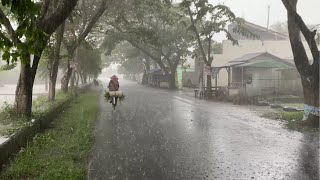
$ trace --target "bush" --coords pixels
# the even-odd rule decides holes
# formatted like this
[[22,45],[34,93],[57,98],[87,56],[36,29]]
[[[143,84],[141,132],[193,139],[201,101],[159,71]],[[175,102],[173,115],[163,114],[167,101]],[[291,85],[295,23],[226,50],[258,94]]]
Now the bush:
[[8,123],[7,120],[11,119],[15,114],[15,113],[13,105],[11,105],[6,102],[5,102],[1,108],[0,111],[0,118],[1,122],[6,124]]
[[0,112],[0,123],[5,126],[4,127],[0,129],[0,135],[10,136],[22,128],[30,124],[31,119],[36,119],[44,116],[53,109],[59,107],[63,103],[69,100],[74,97],[78,95],[78,90],[74,90],[69,93],[57,92],[56,97],[56,101],[52,102],[47,101],[47,97],[45,96],[40,96],[36,99],[33,101],[32,112],[32,118],[30,118],[18,116],[15,112],[14,106],[7,103],[6,103],[1,107]]
[[80,96],[76,103],[72,103],[53,123],[51,129],[49,129],[42,134],[38,134],[33,140],[34,141],[28,143],[27,147],[21,151],[3,171],[0,175],[0,179],[4,179],[8,180],[12,179],[65,179],[72,180],[85,179],[87,176],[87,157],[94,140],[93,130],[98,109],[98,103],[97,103],[99,96],[97,92],[92,92]]
[[13,134],[17,131],[21,129],[23,127],[29,124],[30,118],[22,117],[18,117],[15,112],[14,107],[14,106],[7,103],[4,103],[0,110],[0,123],[5,127],[1,128],[0,129],[0,135],[7,136],[9,136]]
[[291,112],[281,111],[281,118],[285,120],[291,121],[295,120],[298,121],[302,121],[304,114],[304,112],[303,111],[297,112]]
[[318,129],[314,129],[307,127],[304,125],[302,120],[303,120],[304,113],[303,111],[295,112],[289,112],[281,110],[279,110],[272,112],[268,112],[262,115],[261,117],[262,117],[275,120],[281,120],[285,121],[285,123],[288,129],[295,130],[302,132],[306,131],[310,132],[314,132],[319,133]]

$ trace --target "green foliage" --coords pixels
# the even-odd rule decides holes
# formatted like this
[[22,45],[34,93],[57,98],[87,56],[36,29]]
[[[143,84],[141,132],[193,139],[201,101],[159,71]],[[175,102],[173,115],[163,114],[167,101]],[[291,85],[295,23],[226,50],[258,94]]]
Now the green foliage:
[[309,132],[314,132],[317,134],[319,134],[319,130],[317,129],[311,129],[303,124],[303,119],[304,113],[303,111],[297,112],[289,112],[281,110],[274,110],[276,111],[272,111],[264,113],[261,117],[262,117],[275,120],[280,120],[284,121],[287,128],[293,130],[304,132],[308,131]]
[[[112,98],[112,96],[111,96],[109,91],[105,91],[105,95],[104,96],[106,101],[110,101]],[[120,96],[118,96],[118,100],[121,102],[125,100],[125,95],[123,94]]]
[[303,118],[304,113],[303,111],[299,112],[291,112],[281,111],[281,118],[285,120],[292,121],[301,121]]
[[228,40],[232,41],[233,45],[237,45],[238,41],[232,37],[231,33],[227,29],[228,24],[232,23],[236,23],[238,25],[234,28],[234,32],[245,36],[256,37],[255,35],[243,27],[244,20],[236,17],[229,7],[221,4],[213,5],[207,0],[192,0],[194,1],[187,0],[183,0],[180,4],[180,6],[185,15],[189,17],[186,21],[185,18],[182,22],[186,27],[188,31],[192,31],[196,40],[197,40],[198,46],[195,50],[195,54],[201,52],[201,55],[207,65],[211,65],[213,57],[205,57],[214,50],[209,48],[209,44],[212,48],[215,42],[212,39],[213,35],[219,33],[225,33]]
[[95,79],[100,74],[102,70],[102,66],[101,53],[98,49],[93,49],[93,47],[89,46],[80,46],[78,49],[78,54],[77,61],[79,64],[80,71],[88,75],[92,75]]
[[0,176],[0,179],[4,179],[8,180],[13,179],[68,179],[72,180],[85,179],[87,171],[87,159],[88,153],[92,145],[94,138],[92,132],[98,109],[98,93],[92,92],[81,96],[77,102],[63,112],[53,123],[53,128],[42,134],[36,136],[31,143],[29,143],[26,149],[22,150],[12,162],[10,166],[5,169]]
[[[36,24],[36,20],[40,15],[40,9],[39,5],[35,2],[31,0],[18,1],[16,0],[1,0],[2,5],[1,10],[6,9],[8,13],[8,15],[3,14],[4,17],[0,18],[1,24],[5,26],[11,26],[11,24],[18,24],[13,36],[12,32],[5,31],[7,32],[0,31],[0,48],[3,53],[2,59],[7,61],[7,63],[14,63],[20,59],[23,63],[29,63],[30,59],[30,54],[40,55],[43,49],[46,45],[46,43],[48,36],[43,32],[38,29]],[[6,22],[7,19],[10,22]],[[9,34],[10,38],[7,38]]]
[[33,116],[34,118],[38,118],[44,115],[54,109],[60,106],[65,102],[75,97],[75,94],[71,92],[65,93],[61,91],[59,91],[56,93],[56,97],[54,102],[49,102],[46,96],[40,96],[35,100],[33,102]]
[[1,123],[4,124],[9,124],[10,122],[11,121],[6,121],[12,118],[15,114],[14,111],[14,107],[11,105],[5,102],[2,106],[0,110],[0,115]]
[[119,44],[126,39],[123,38],[123,37],[121,32],[117,32],[113,30],[109,30],[111,31],[108,31],[101,46],[99,47],[105,50],[105,54],[106,56],[110,56],[112,53],[112,52],[116,47]]
[[0,66],[0,71],[8,71],[13,69],[18,65],[15,63],[10,63],[12,64],[8,64]]
[[[110,55],[112,51],[117,51],[117,45],[124,45],[123,41],[127,41],[145,55],[158,64],[167,72],[170,72],[175,69],[178,65],[182,65],[186,60],[186,56],[190,54],[189,49],[192,45],[192,37],[190,33],[185,31],[184,27],[179,23],[181,18],[185,18],[181,14],[180,9],[172,7],[169,1],[137,0],[133,0],[121,5],[119,9],[115,11],[115,17],[110,19],[111,29],[106,32],[107,34],[102,47],[106,50],[106,55]],[[126,50],[120,57],[119,55],[116,61],[121,64],[119,71],[120,72],[129,76],[142,72],[144,63],[142,60],[146,58],[141,55],[135,57],[131,57]]]
[[21,116],[17,116],[15,112],[14,106],[9,104],[5,103],[0,110],[0,123],[5,126],[4,128],[0,128],[0,135],[6,135],[8,136],[13,134],[22,128],[29,125],[31,119],[34,118],[36,119],[44,117],[47,114],[54,109],[61,106],[62,104],[78,95],[77,90],[74,89],[74,90],[68,93],[65,93],[58,91],[56,97],[56,101],[52,102],[47,101],[47,97],[45,96],[40,96],[36,99],[33,101],[32,114],[32,118],[28,118],[26,117]]
[[[254,33],[250,31],[244,27],[245,21],[245,20],[241,18],[237,18],[235,22],[236,24],[237,25],[233,28],[233,32],[241,35],[245,37],[251,38],[254,39],[259,39],[260,37]],[[230,34],[227,34],[227,36],[230,36]],[[229,39],[233,38],[231,37],[227,38]]]
[[6,103],[4,103],[2,107],[0,109],[0,124],[5,127],[0,128],[0,135],[7,136],[11,135],[19,130],[23,127],[28,125],[30,119],[25,117],[18,117],[15,112],[14,106]]

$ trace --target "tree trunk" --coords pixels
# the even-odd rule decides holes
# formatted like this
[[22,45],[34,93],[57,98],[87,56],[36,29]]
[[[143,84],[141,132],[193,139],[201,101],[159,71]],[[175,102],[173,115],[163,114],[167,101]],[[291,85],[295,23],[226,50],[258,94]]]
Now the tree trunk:
[[46,76],[45,79],[45,90],[47,93],[48,89],[48,76]]
[[176,89],[176,70],[171,70],[171,74],[167,75],[169,76],[169,89],[173,90]]
[[[40,58],[40,56],[35,56],[33,60],[32,68],[30,64],[31,63],[21,63],[20,75],[16,89],[15,96],[15,108],[17,115],[29,117],[31,117],[32,113],[32,97],[34,81],[38,65]],[[29,55],[28,58],[30,58]]]
[[86,84],[87,83],[88,77],[86,73],[84,73],[83,77],[84,75],[84,84]]
[[[308,29],[302,19],[297,17],[299,16],[296,12],[297,0],[282,0],[288,12],[288,27],[291,46],[294,57],[294,61],[298,71],[300,73],[303,89],[305,108],[304,115],[304,124],[315,127],[319,127],[319,64],[319,52],[317,47],[315,44],[315,40],[313,36],[310,36],[311,31]],[[310,49],[313,55],[313,64],[309,65],[309,59],[308,57],[300,36],[301,32],[302,32],[308,43]]]
[[302,82],[303,89],[305,108],[305,113],[304,120],[305,118],[304,124],[313,127],[319,127],[319,114],[316,113],[316,112],[319,107],[319,84],[315,84],[311,83],[307,79],[303,79],[301,80]]
[[76,73],[76,86],[80,85],[79,84],[79,73]]
[[48,101],[52,101],[51,102],[55,101],[56,87],[55,88],[56,82],[56,78],[58,77],[52,77],[49,81],[49,90],[48,97]]
[[21,64],[20,74],[18,82],[16,89],[15,98],[15,108],[17,115],[29,117],[31,117],[32,111],[32,98],[33,86],[33,82],[31,72],[30,64]]
[[83,73],[81,72],[79,72],[81,83],[82,84],[84,84],[83,75]]
[[210,99],[212,98],[212,90],[211,75],[211,62],[212,64],[211,55],[211,37],[212,39],[211,35],[208,39],[208,51],[207,66],[209,71],[207,77],[207,98]]
[[69,57],[67,65],[67,70],[64,75],[62,79],[61,80],[61,90],[66,93],[67,91],[68,93],[69,86],[69,82],[71,77],[73,73],[73,70],[70,64],[74,59],[74,55],[76,50],[76,48],[69,47],[69,49],[67,46],[68,52]]
[[[207,74],[206,87],[207,87],[206,92],[206,97],[209,99],[213,98],[212,97],[212,81],[211,72],[208,73],[210,74]],[[207,64],[207,68],[209,68],[209,71],[211,71],[211,64],[209,67]]]
[[173,90],[176,89],[175,78],[171,73],[169,76],[170,77],[169,80],[169,89]]
[[207,98],[210,99],[212,98],[212,88],[211,75],[207,75],[207,88],[206,92],[207,94]]
[[55,100],[56,90],[56,83],[58,72],[60,61],[60,55],[61,45],[65,27],[65,23],[63,23],[58,29],[55,35],[56,41],[56,43],[54,47],[54,54],[53,58],[51,62],[51,67],[49,70],[49,76],[48,74],[49,80],[49,88],[48,101],[52,102],[53,101]]
[[74,88],[75,83],[75,79],[76,75],[74,74],[77,72],[73,71],[71,77],[70,87],[71,89]]
[[49,89],[48,100],[52,102],[53,101],[55,100],[56,88],[56,83],[58,71],[59,64],[59,60],[57,59],[53,61],[55,62],[53,64],[52,62],[52,67],[49,73]]
[[67,92],[68,92],[69,81],[71,77],[72,73],[72,67],[71,69],[69,62],[68,64],[68,68],[63,77],[61,80],[61,90],[66,93]]

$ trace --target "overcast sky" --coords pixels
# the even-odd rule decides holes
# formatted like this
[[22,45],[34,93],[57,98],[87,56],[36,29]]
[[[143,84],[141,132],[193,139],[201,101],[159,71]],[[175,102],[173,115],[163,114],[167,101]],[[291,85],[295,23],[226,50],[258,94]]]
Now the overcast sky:
[[[220,3],[228,5],[231,9],[237,16],[242,17],[251,22],[259,25],[266,26],[267,24],[267,19],[268,5],[270,5],[270,25],[278,21],[286,21],[286,11],[283,5],[281,0],[210,0],[208,1],[214,3],[212,4]],[[320,22],[319,10],[320,6],[320,0],[298,0],[298,12],[306,22],[308,24],[319,24]]]
[[[281,0],[208,0],[214,5],[218,3],[224,4],[229,6],[234,13],[239,17],[245,18],[247,21],[266,27],[267,23],[268,5],[270,5],[270,25],[271,25],[277,22],[283,22],[287,21],[286,9],[283,5]],[[298,12],[302,17],[307,24],[320,24],[320,15],[319,11],[320,5],[320,0],[298,0]],[[218,36],[216,40],[221,40],[222,36]]]

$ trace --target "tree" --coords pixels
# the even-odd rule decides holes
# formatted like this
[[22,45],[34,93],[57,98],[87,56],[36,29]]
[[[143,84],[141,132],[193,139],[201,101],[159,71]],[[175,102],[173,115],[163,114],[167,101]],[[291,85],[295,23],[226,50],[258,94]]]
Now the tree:
[[79,50],[76,57],[79,63],[77,71],[78,79],[79,81],[79,75],[83,83],[86,83],[88,78],[89,77],[93,78],[97,78],[100,73],[101,73],[102,69],[101,53],[100,53],[98,49],[95,49],[90,45],[86,43],[81,43],[83,44],[79,47],[78,48]]
[[[104,40],[109,44],[108,47],[115,47],[112,44],[120,42],[124,40],[128,42],[133,46],[138,49],[154,61],[164,70],[165,74],[168,78],[170,89],[175,89],[176,68],[185,61],[185,57],[189,53],[188,49],[190,42],[190,35],[179,22],[180,16],[176,11],[177,9],[172,8],[171,3],[167,2],[146,0],[135,0],[127,3],[124,7],[128,7],[124,11],[120,11],[116,14],[114,19],[109,20],[109,24],[115,29],[107,31],[107,36],[111,37],[112,40],[108,39]],[[118,36],[118,39],[114,38]]]
[[288,26],[287,22],[277,22],[270,26],[271,29],[277,32],[284,34],[288,34]]
[[[294,61],[297,69],[300,74],[303,88],[303,92],[304,96],[306,124],[311,125],[315,127],[319,127],[319,59],[319,52],[315,38],[317,32],[316,30],[310,31],[303,20],[296,10],[297,4],[297,0],[282,0],[284,5],[287,10],[288,20],[288,27],[291,46],[294,57]],[[305,48],[301,40],[300,32],[302,33],[307,42],[312,54],[312,62],[310,63],[309,59],[306,52]]]
[[134,77],[139,74],[143,73],[144,70],[147,69],[148,64],[147,61],[148,61],[144,54],[139,50],[134,47],[129,43],[125,41],[117,45],[117,46],[112,52],[112,54],[107,55],[104,62],[106,64],[109,66],[112,64],[119,64],[119,68],[118,73],[121,74],[125,75],[125,77],[135,80]]
[[60,64],[61,55],[60,54],[65,24],[65,21],[50,38],[46,48],[44,50],[41,57],[38,70],[41,77],[48,79],[49,89],[48,97],[48,101],[52,101],[51,102],[55,100],[56,88],[56,82],[58,73],[58,69]]
[[55,100],[56,88],[56,84],[59,66],[60,64],[61,55],[60,54],[62,42],[63,37],[65,28],[65,21],[59,28],[55,34],[54,35],[54,40],[53,45],[51,50],[52,52],[48,58],[48,60],[49,60],[47,64],[49,81],[49,86],[48,101],[53,101]]
[[85,39],[88,35],[99,19],[103,14],[107,8],[107,7],[112,5],[113,0],[101,0],[100,4],[96,4],[96,1],[82,0],[78,7],[79,10],[76,12],[81,14],[80,18],[76,15],[74,19],[71,19],[70,24],[67,24],[64,41],[63,42],[66,47],[68,54],[68,58],[67,69],[61,81],[61,91],[68,92],[69,81],[71,77],[73,70],[70,63],[74,62],[74,58],[76,50],[78,47]]
[[[50,13],[48,13],[49,8],[52,1],[46,0],[37,3],[31,0],[18,1],[14,0],[1,0],[2,6],[0,9],[0,22],[4,29],[1,29],[0,38],[0,49],[4,52],[2,58],[9,63],[13,63],[19,60],[22,62],[20,66],[21,66],[20,74],[17,86],[15,100],[15,107],[17,114],[31,117],[32,99],[32,90],[41,54],[50,36],[65,20],[69,15],[77,3],[78,0],[60,0],[54,10]],[[18,26],[14,28],[13,24]]]
[[[187,29],[193,32],[196,40],[198,44],[197,53],[201,56],[203,61],[207,68],[211,70],[211,65],[213,60],[212,51],[213,53],[212,46],[213,42],[212,38],[214,34],[224,32],[227,38],[232,41],[234,45],[238,43],[231,35],[226,28],[229,23],[238,22],[239,25],[233,30],[236,32],[242,34],[246,36],[253,36],[255,35],[240,26],[243,21],[235,16],[233,12],[230,9],[230,8],[224,5],[216,5],[214,6],[207,1],[209,0],[184,0],[179,4],[183,10],[184,14],[190,18],[190,22],[183,22],[187,27]],[[211,75],[210,72],[207,76],[207,97],[211,98],[212,95],[211,90],[212,85],[211,82]],[[206,49],[204,44],[207,44]]]

